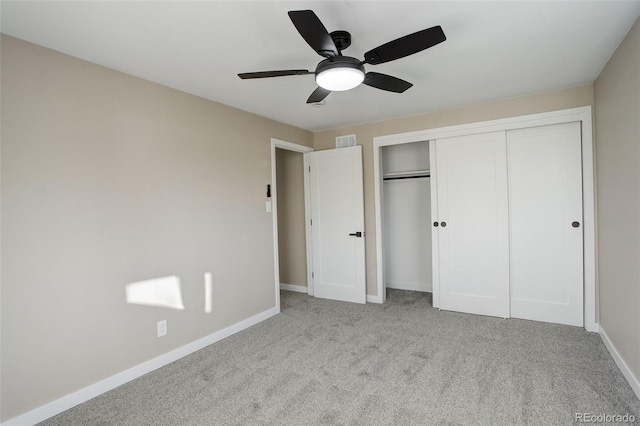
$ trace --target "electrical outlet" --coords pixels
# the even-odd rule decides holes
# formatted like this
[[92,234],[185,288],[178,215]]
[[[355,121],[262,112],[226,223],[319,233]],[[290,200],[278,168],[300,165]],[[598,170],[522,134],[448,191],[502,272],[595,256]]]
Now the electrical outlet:
[[168,330],[167,329],[167,320],[157,321],[157,337],[161,337],[167,335]]

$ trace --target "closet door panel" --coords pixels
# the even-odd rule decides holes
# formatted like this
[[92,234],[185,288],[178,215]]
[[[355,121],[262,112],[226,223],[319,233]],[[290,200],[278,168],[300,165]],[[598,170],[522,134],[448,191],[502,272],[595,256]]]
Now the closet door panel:
[[511,313],[513,317],[579,326],[583,326],[583,262],[581,146],[580,123],[576,122],[509,131],[507,135],[508,165],[509,180]]
[[432,219],[440,221],[437,228],[439,248],[440,305],[441,309],[503,317],[509,317],[508,224],[508,214],[505,132],[483,134],[436,140],[438,217]]

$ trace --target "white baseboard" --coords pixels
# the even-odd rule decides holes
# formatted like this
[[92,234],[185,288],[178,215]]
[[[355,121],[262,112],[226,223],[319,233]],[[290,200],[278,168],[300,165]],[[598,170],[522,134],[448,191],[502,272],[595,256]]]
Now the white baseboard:
[[428,284],[407,283],[405,282],[386,282],[386,288],[390,288],[394,289],[414,291],[427,292],[432,293],[432,285]]
[[303,293],[308,294],[308,287],[304,286],[280,283],[280,290],[284,290],[289,291]]
[[[303,293],[308,294],[308,287],[304,286],[287,284],[280,283],[280,290],[283,290]],[[375,296],[367,295],[366,298],[367,303],[383,303],[381,298],[379,296]]]
[[611,341],[602,326],[602,325],[599,326],[601,338],[612,357],[625,378],[627,380],[637,397],[640,398],[640,381],[636,378]]
[[600,333],[599,323],[592,322],[588,321],[585,317],[584,327],[587,331],[596,333]]
[[367,295],[366,298],[367,303],[377,303],[382,304],[383,302],[382,297],[380,296]]
[[277,308],[274,307],[219,331],[169,352],[96,383],[14,418],[2,423],[2,426],[18,426],[33,425],[69,409],[86,401],[175,361],[203,348],[270,318],[278,313]]
[[[308,287],[304,286],[287,284],[280,283],[280,290],[283,290],[303,293],[308,294]],[[383,303],[381,298],[379,296],[375,296],[367,295],[366,298],[367,303]]]

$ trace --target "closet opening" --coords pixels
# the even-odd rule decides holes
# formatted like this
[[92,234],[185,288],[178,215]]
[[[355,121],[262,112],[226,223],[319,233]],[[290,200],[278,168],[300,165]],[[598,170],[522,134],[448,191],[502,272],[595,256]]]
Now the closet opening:
[[433,293],[432,266],[430,155],[429,150],[429,141],[423,141],[380,147],[380,161],[382,182],[381,189],[382,241],[384,269],[384,289],[395,289]]
[[[557,286],[530,285],[546,278],[531,280],[530,264],[539,265],[535,272],[562,276],[559,270],[582,261],[582,268],[571,266],[572,273],[563,275],[582,282],[581,286],[570,286],[582,291],[582,296],[570,297],[579,303],[560,301],[567,306],[582,306],[582,322],[577,314],[574,326],[582,324],[587,331],[598,332],[599,328],[596,318],[596,236],[592,116],[591,106],[570,109],[373,137],[376,240],[376,265],[377,293],[369,297],[372,302],[385,303],[385,284],[393,280],[393,273],[387,274],[387,259],[391,254],[388,239],[390,234],[383,207],[388,209],[390,204],[382,198],[392,196],[384,187],[394,180],[384,180],[384,175],[395,171],[384,167],[389,159],[383,159],[383,150],[390,147],[428,141],[430,164],[432,263],[433,307],[446,310],[504,317],[525,317],[527,312],[515,305],[523,301],[543,302],[547,305],[557,304],[559,291],[549,296],[548,287],[557,290]],[[571,261],[556,262],[560,256],[544,248],[549,238],[533,225],[544,223],[543,231],[557,236],[568,235],[577,240],[582,239],[582,249],[572,250]],[[500,299],[500,310],[479,311],[479,301],[491,298],[477,293],[479,279],[488,284],[481,290],[494,289],[494,300]],[[562,231],[550,231],[551,218],[541,222],[539,213],[555,215]],[[537,317],[544,310],[534,307],[535,320],[562,323],[566,320]],[[560,208],[568,200],[577,200],[576,207]],[[500,280],[482,274],[499,271]],[[571,184],[567,183],[568,170],[577,170],[577,176],[572,172]],[[487,230],[479,225],[491,223],[494,230]],[[532,261],[532,249],[542,260]],[[458,307],[451,305],[452,297],[461,302]],[[476,301],[466,297],[473,295],[469,288],[476,292]],[[561,193],[565,188],[572,188],[569,195]],[[553,249],[560,249],[563,243],[554,243]],[[471,235],[481,229],[486,235]],[[486,243],[492,240],[494,248],[487,248]],[[482,265],[494,265],[492,272]],[[465,246],[471,240],[475,247]],[[486,254],[498,259],[488,260]],[[467,253],[462,257],[457,249]]]

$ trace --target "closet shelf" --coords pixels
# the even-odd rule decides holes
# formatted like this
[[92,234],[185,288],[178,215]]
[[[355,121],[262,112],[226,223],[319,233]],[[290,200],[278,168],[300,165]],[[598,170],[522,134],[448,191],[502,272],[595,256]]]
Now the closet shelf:
[[383,175],[383,180],[395,180],[400,179],[421,178],[430,177],[430,170],[417,170],[419,171],[401,172],[387,173]]

